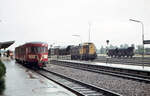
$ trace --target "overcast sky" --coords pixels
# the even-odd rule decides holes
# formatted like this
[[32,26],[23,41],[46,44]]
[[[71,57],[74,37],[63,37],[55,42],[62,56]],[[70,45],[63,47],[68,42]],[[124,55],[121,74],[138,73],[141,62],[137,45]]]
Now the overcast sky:
[[[133,44],[137,45],[142,43],[142,37],[141,24],[134,22],[128,20],[131,19],[141,20],[144,24],[144,29],[145,39],[150,39],[150,0],[0,0],[0,42],[5,41],[14,40],[16,41],[14,45],[9,48],[13,49],[17,46],[30,41],[41,41],[48,42],[48,44],[63,45],[76,44],[76,45],[80,43],[82,38],[82,42],[88,42],[89,21],[91,25],[90,29],[91,37],[91,41],[94,42],[97,48],[101,48],[101,45],[106,46],[106,40],[110,40],[110,44],[114,45],[127,44]],[[80,37],[76,37],[71,35],[80,35]]]

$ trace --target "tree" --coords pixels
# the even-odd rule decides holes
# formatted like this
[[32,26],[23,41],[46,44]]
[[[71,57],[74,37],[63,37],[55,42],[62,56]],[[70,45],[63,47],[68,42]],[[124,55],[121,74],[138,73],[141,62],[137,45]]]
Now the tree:
[[3,61],[2,63],[0,59],[0,96],[2,94],[5,88],[5,81],[4,77],[6,72],[6,68],[4,64],[3,65]]
[[122,44],[121,43],[120,48],[124,48],[124,45]]
[[150,55],[150,48],[145,48],[145,54]]
[[101,54],[105,54],[105,50],[107,50],[102,46],[101,45],[100,52]]
[[135,48],[135,45],[134,44],[130,44],[132,45],[130,46]]
[[121,43],[120,48],[128,48],[130,46],[127,44],[122,44]]
[[124,44],[124,48],[128,48],[130,46],[128,44]]
[[142,54],[143,52],[143,46],[141,45],[137,45],[137,48],[136,53],[138,54]]

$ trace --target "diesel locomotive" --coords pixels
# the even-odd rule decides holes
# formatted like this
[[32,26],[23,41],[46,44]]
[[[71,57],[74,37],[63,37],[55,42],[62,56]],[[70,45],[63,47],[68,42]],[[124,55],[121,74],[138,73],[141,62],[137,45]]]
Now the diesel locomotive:
[[28,65],[29,67],[31,66],[41,68],[46,66],[46,63],[48,63],[48,44],[43,42],[28,42],[30,43],[26,43],[22,45],[15,48],[15,59],[16,61],[21,63],[24,64]]

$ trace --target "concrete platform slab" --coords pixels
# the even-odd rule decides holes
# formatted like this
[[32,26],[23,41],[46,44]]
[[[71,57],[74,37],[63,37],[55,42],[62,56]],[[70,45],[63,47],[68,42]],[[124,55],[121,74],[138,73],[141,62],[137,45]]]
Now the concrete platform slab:
[[7,69],[6,78],[5,76],[6,82],[6,89],[3,96],[76,96],[76,95],[66,89],[65,89],[59,85],[49,80],[34,72],[29,70],[21,65],[17,64],[14,60],[2,60],[4,63]]
[[60,61],[64,61],[77,63],[88,64],[96,65],[110,67],[117,68],[128,69],[132,70],[143,71],[150,72],[150,67],[146,66],[142,67],[144,66],[130,65],[124,64],[120,64],[106,63],[94,62],[88,61],[84,61],[70,60],[58,60]]

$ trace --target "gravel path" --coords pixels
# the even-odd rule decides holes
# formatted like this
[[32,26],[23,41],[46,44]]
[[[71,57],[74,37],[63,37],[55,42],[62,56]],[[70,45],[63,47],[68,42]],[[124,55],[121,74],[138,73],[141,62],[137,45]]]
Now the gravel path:
[[119,92],[118,93],[123,95],[124,96],[150,96],[150,84],[147,84],[143,82],[134,81],[120,78],[118,77],[111,76],[98,73],[95,73],[81,70],[67,67],[57,66],[59,65],[47,64],[49,65],[45,68],[51,71],[63,74],[69,77],[77,79],[81,81],[83,81],[87,83],[95,85],[99,87],[101,87],[115,92]]

